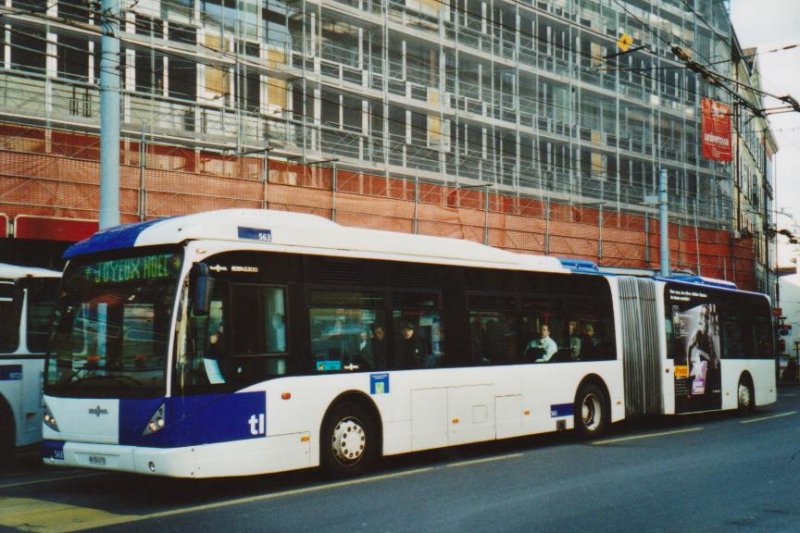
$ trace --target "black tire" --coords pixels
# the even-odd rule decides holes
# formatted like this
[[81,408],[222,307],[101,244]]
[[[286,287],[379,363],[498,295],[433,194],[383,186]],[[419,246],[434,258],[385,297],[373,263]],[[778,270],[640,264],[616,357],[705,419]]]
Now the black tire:
[[369,469],[375,461],[379,454],[379,436],[378,425],[373,415],[360,404],[350,401],[345,401],[336,405],[329,411],[322,424],[320,440],[320,458],[323,469],[330,475],[337,478],[357,476]]
[[7,405],[0,398],[0,471],[9,469],[12,465],[14,460],[15,434],[15,427],[13,415]]
[[610,422],[610,414],[606,395],[600,387],[591,383],[581,385],[576,395],[574,405],[574,426],[577,433],[584,438],[593,438],[603,434],[606,430]]
[[753,384],[749,376],[743,375],[740,379],[737,388],[737,393],[738,411],[743,414],[748,414],[754,412],[755,408],[755,397]]

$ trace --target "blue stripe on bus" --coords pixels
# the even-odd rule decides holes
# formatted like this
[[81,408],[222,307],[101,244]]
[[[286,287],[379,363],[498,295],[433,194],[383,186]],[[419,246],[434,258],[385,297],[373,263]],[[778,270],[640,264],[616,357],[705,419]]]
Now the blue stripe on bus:
[[[170,448],[225,442],[266,437],[266,394],[262,392],[251,392],[148,399],[125,399],[120,401],[119,424],[120,430],[119,443],[125,445]],[[143,433],[150,419],[162,404],[165,406],[165,427],[159,431],[145,435]]]
[[127,248],[135,246],[136,240],[142,232],[152,226],[166,219],[165,217],[153,220],[116,226],[103,230],[82,241],[79,242],[68,248],[63,254],[64,260],[77,256],[89,253]]
[[0,381],[17,381],[22,380],[23,374],[22,369],[22,365],[16,364],[11,365],[0,365]]
[[573,404],[568,402],[567,404],[555,404],[550,407],[551,418],[561,417],[572,416],[574,411]]

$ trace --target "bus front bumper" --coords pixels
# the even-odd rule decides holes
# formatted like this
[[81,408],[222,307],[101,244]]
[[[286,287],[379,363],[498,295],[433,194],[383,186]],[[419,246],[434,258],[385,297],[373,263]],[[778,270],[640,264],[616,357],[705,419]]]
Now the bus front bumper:
[[152,448],[82,442],[47,440],[43,442],[42,456],[45,464],[57,466],[86,468],[171,477],[200,478],[260,474],[312,467],[310,441],[307,433],[266,437],[261,439],[174,448]]

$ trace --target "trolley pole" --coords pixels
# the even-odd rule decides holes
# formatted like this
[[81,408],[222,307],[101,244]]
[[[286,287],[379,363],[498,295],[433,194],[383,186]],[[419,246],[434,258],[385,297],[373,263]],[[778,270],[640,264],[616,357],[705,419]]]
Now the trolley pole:
[[103,229],[120,224],[119,201],[119,188],[120,184],[119,169],[120,141],[120,47],[118,38],[119,24],[119,0],[101,0],[101,38],[100,81],[100,194],[99,227]]

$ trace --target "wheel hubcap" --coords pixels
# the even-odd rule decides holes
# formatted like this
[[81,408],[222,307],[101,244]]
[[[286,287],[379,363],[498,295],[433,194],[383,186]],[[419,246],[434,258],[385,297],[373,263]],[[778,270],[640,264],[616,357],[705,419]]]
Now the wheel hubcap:
[[353,463],[358,461],[364,454],[366,442],[366,436],[360,421],[353,419],[345,419],[338,422],[333,432],[332,441],[332,449],[337,460],[343,463]]
[[739,394],[739,402],[740,406],[745,407],[749,407],[751,399],[750,398],[750,391],[748,386],[744,384],[740,384],[738,392]]
[[584,399],[582,403],[581,415],[583,424],[585,428],[591,431],[596,429],[600,423],[600,414],[601,410],[599,398],[593,394],[589,394]]

